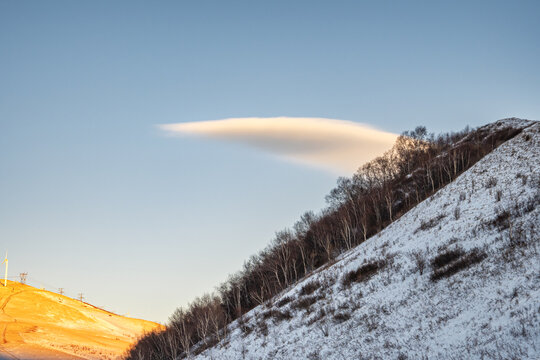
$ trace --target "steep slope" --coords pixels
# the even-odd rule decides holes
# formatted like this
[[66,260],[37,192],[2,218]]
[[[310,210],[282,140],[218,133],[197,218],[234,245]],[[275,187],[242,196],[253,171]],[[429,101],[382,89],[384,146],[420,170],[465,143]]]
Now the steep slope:
[[160,325],[152,322],[124,317],[114,314],[68,297],[15,282],[8,281],[8,287],[0,286],[0,359],[112,359],[119,358],[125,350],[132,343],[144,332],[158,328]]
[[[316,272],[276,298],[273,303],[257,307],[231,325],[227,339],[199,354],[196,359],[336,359],[381,358],[506,358],[535,359],[540,355],[540,266],[538,227],[540,220],[540,124],[532,123],[519,135],[500,146],[451,183],[401,217],[376,236],[339,257],[337,262]],[[491,126],[504,126],[513,121],[509,120]]]

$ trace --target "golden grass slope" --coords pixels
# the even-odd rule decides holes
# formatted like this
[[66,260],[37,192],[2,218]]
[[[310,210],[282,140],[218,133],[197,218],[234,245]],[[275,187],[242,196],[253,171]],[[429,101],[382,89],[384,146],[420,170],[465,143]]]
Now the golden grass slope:
[[0,359],[118,359],[131,344],[143,333],[162,327],[156,323],[148,321],[124,317],[62,295],[14,282],[8,280],[8,287],[3,287],[3,280],[0,289]]

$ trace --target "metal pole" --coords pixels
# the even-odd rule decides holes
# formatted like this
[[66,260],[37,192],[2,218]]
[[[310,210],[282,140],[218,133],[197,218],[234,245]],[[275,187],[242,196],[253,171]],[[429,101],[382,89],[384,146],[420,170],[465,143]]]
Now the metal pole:
[[8,252],[6,252],[6,256],[4,261],[5,263],[5,279],[4,286],[7,286],[8,269]]

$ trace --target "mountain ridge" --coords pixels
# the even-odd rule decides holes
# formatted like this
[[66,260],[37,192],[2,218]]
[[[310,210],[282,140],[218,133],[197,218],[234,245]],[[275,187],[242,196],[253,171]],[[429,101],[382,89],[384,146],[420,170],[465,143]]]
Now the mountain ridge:
[[511,123],[524,128],[523,132],[492,151],[456,179],[416,206],[372,238],[339,256],[336,262],[303,279],[267,303],[252,310],[231,324],[228,339],[195,355],[195,359],[269,359],[418,358],[427,356],[431,358],[537,358],[540,348],[540,327],[538,301],[540,297],[539,280],[538,234],[540,191],[540,127],[538,122],[504,119],[485,127],[504,127]]
[[9,280],[7,286],[0,286],[0,359],[114,359],[121,358],[125,350],[143,333],[162,328],[159,324],[144,320],[123,317],[90,304],[55,293]]

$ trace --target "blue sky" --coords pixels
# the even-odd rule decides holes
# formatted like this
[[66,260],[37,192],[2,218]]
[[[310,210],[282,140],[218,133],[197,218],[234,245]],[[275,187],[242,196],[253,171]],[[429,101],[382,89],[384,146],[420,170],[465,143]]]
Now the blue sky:
[[175,308],[212,288],[241,266],[244,260],[267,244],[275,231],[291,225],[304,210],[320,209],[337,176],[321,169],[284,161],[241,144],[196,137],[167,137],[156,125],[232,118],[289,116],[340,119],[368,124],[385,132],[398,133],[421,124],[436,132],[462,129],[466,125],[476,126],[509,116],[540,119],[540,26],[537,21],[540,5],[537,1],[392,2],[388,1],[160,1],[5,1],[0,1],[0,251],[9,250],[11,275],[28,270],[29,277],[49,288],[64,287],[71,296],[83,291],[89,301],[116,311],[163,322]]

